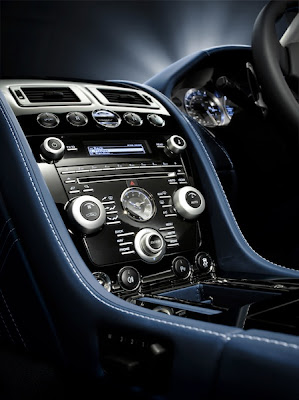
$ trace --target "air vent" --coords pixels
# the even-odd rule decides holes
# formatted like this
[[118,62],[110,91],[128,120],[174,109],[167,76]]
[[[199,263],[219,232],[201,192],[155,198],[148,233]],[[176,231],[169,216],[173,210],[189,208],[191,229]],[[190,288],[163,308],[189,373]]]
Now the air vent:
[[72,90],[68,87],[21,87],[23,92],[31,103],[69,103],[80,102],[80,100]]
[[134,91],[130,91],[106,89],[98,89],[99,92],[106,97],[106,98],[110,103],[119,104],[127,104],[141,106],[149,106],[149,102],[143,97],[136,92]]

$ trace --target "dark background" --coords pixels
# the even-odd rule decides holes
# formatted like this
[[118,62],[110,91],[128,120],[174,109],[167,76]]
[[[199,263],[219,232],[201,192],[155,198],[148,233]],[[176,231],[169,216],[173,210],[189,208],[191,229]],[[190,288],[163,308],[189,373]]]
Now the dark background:
[[173,62],[189,54],[208,47],[231,44],[250,44],[253,25],[256,17],[266,1],[169,1],[162,1],[0,1],[1,32],[0,41],[1,58],[0,77],[49,77],[103,80],[108,79],[122,79],[143,82]]

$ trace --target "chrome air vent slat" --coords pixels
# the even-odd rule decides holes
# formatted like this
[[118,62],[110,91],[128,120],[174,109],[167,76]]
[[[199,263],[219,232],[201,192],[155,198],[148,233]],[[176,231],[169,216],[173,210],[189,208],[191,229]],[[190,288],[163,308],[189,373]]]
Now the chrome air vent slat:
[[34,103],[49,102],[76,102],[80,101],[76,95],[69,87],[37,88],[33,88],[21,87],[21,89],[24,93],[30,102]]
[[107,107],[113,107],[115,110],[119,108],[125,109],[129,108],[139,110],[137,109],[142,109],[147,111],[150,109],[158,110],[162,110],[163,106],[152,96],[147,93],[140,90],[136,90],[127,88],[117,87],[109,87],[102,85],[104,86],[87,86],[87,88],[97,99],[100,103]]
[[75,105],[82,104],[86,105],[91,103],[84,93],[82,92],[78,86],[74,85],[62,86],[64,85],[53,85],[30,85],[10,86],[9,88],[11,93],[13,94],[19,105],[27,107],[46,106],[52,106],[59,105],[63,106],[68,105]]
[[139,94],[137,92],[131,91],[104,89],[98,89],[102,95],[104,95],[106,98],[110,103],[123,104],[129,104],[143,106],[149,106],[149,102],[143,97]]

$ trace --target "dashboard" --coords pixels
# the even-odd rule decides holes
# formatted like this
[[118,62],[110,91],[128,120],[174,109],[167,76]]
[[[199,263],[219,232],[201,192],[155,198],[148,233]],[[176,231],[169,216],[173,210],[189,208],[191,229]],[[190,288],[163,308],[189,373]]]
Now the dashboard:
[[230,123],[235,115],[239,113],[245,108],[249,106],[252,96],[252,87],[250,86],[252,66],[251,63],[251,55],[245,51],[243,55],[241,52],[236,59],[234,52],[227,52],[230,54],[213,53],[201,60],[199,64],[192,68],[185,74],[174,84],[170,95],[171,99],[180,110],[192,118],[203,126],[210,128],[227,127]]
[[153,96],[125,85],[120,86],[106,85],[89,85],[50,81],[43,84],[32,82],[5,82],[6,94],[24,131],[35,158],[70,234],[80,253],[95,278],[110,292],[124,298],[156,293],[193,284],[203,277],[208,277],[215,271],[215,261],[211,252],[213,247],[201,222],[207,212],[199,180],[195,179],[184,134],[164,107]]

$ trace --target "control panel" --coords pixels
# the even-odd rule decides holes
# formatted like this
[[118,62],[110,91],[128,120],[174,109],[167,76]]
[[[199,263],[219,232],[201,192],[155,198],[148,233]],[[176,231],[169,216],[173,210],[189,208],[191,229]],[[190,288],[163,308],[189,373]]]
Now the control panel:
[[[158,293],[197,282],[199,278],[213,273],[215,265],[208,248],[202,247],[201,218],[205,215],[206,203],[200,187],[194,182],[189,162],[187,144],[171,117],[152,113],[124,112],[117,113],[99,109],[87,114],[78,111],[65,114],[43,113],[34,118],[37,123],[27,136],[33,152],[64,221],[80,253],[98,282],[109,291],[125,298],[141,293]],[[102,130],[89,129],[90,120]],[[68,124],[64,133],[61,120]],[[71,133],[70,125],[77,129]],[[120,129],[125,122],[126,130]]]

